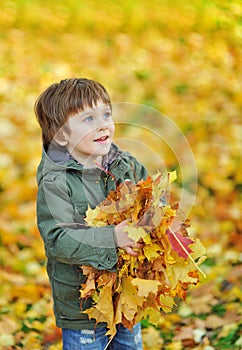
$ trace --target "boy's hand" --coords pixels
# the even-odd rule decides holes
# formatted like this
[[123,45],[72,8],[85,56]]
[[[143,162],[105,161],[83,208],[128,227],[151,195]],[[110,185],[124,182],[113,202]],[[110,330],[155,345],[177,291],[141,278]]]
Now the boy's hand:
[[132,256],[137,256],[138,254],[139,253],[133,249],[137,248],[135,249],[140,249],[143,247],[143,243],[138,242],[134,242],[133,240],[128,237],[128,233],[124,231],[124,228],[127,227],[127,220],[126,220],[115,226],[114,233],[114,235],[116,247],[119,247],[123,249],[129,254]]

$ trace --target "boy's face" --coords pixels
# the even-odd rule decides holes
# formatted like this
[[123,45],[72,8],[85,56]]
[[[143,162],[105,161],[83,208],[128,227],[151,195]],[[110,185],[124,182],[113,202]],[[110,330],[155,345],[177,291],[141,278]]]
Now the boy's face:
[[88,167],[91,167],[95,166],[95,162],[101,162],[101,157],[105,155],[109,152],[114,133],[114,124],[110,107],[101,101],[98,101],[97,105],[92,108],[88,107],[76,114],[69,117],[67,124],[68,128],[68,132],[63,130],[64,143],[61,145],[65,145],[71,155],[80,163]]

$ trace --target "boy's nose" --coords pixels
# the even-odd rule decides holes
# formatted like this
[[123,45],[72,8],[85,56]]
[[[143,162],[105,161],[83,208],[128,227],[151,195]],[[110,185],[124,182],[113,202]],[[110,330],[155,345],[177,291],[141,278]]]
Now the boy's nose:
[[104,124],[105,125],[100,125],[97,129],[98,132],[103,132],[101,133],[108,131],[109,129],[108,125]]
[[110,124],[110,122],[106,121],[101,118],[99,120],[98,118],[97,124],[97,128],[101,130],[103,129],[107,129]]

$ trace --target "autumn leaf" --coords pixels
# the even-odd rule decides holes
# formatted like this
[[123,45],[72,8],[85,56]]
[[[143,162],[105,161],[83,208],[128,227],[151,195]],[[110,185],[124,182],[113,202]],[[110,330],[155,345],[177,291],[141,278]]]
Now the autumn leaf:
[[100,293],[98,298],[100,302],[97,302],[95,306],[85,310],[84,312],[88,315],[90,319],[95,319],[97,323],[102,322],[106,322],[107,324],[108,332],[107,330],[107,335],[113,335],[117,332],[116,331],[114,320],[114,312],[112,298],[112,293],[113,283],[111,280],[100,289]]
[[[136,110],[133,103],[123,110],[123,103],[117,105],[114,118],[121,119],[123,123],[116,123],[116,140],[122,149],[127,149],[133,154],[153,173],[165,166],[171,169],[177,169],[178,179],[172,186],[172,196],[175,203],[181,191],[190,191],[189,163],[184,157],[180,165],[177,156],[186,155],[181,141],[160,123],[163,113],[175,121],[186,137],[193,150],[198,172],[196,202],[191,209],[192,231],[197,233],[207,249],[209,258],[205,261],[204,247],[199,247],[198,242],[187,246],[192,249],[190,255],[200,265],[203,261],[203,268],[207,275],[206,281],[190,291],[185,303],[178,304],[174,312],[163,315],[160,311],[148,306],[139,312],[141,319],[150,317],[150,323],[158,325],[155,330],[148,322],[142,322],[144,350],[162,348],[172,350],[206,348],[239,350],[242,346],[241,329],[238,319],[231,317],[227,325],[237,323],[237,328],[224,329],[209,317],[206,325],[206,314],[214,315],[224,308],[226,316],[230,311],[240,317],[241,283],[241,215],[242,211],[241,190],[242,177],[241,166],[241,64],[241,2],[236,0],[219,2],[214,0],[207,2],[195,0],[189,3],[180,1],[138,1],[133,7],[130,1],[124,0],[118,8],[118,16],[106,18],[106,12],[117,13],[117,4],[110,0],[100,3],[100,11],[96,11],[96,2],[60,1],[2,1],[1,2],[1,55],[2,73],[0,81],[1,103],[1,129],[3,137],[0,141],[0,188],[1,204],[0,237],[1,321],[0,348],[4,350],[15,349],[41,349],[58,350],[62,349],[61,332],[55,327],[50,289],[44,265],[45,256],[36,225],[35,212],[36,190],[35,171],[41,155],[41,133],[33,113],[34,100],[43,88],[66,77],[80,74],[80,62],[85,62],[86,57],[92,57],[90,64],[82,72],[109,84],[115,101],[138,101],[139,106]],[[162,246],[166,253],[153,261],[155,271],[164,269],[163,279],[166,280],[164,265],[177,264],[176,258],[182,259],[172,247],[166,233],[164,222],[155,235],[162,239]],[[149,269],[145,256],[140,254],[138,262],[130,261],[126,269],[127,273],[143,261],[143,267]],[[28,319],[41,321],[45,327],[45,331],[36,331]],[[63,45],[63,40],[76,44],[79,48],[70,52],[68,45]],[[158,225],[162,216],[159,211],[153,224],[149,221],[149,227]],[[150,187],[148,181],[145,194],[149,198]],[[99,219],[96,226],[108,224]],[[182,340],[175,339],[176,335],[183,334]],[[117,218],[109,216],[110,223]],[[141,211],[142,220],[148,221]],[[132,192],[127,184],[126,192]],[[200,340],[195,330],[200,331]],[[104,45],[100,51],[100,40]],[[146,209],[151,203],[145,202]],[[194,264],[187,258],[186,263]],[[181,184],[181,174],[184,180]]]
[[159,281],[155,280],[146,280],[139,278],[133,278],[131,282],[132,284],[138,287],[138,295],[140,296],[147,297],[149,293],[154,293],[152,294],[156,295],[158,291],[158,287],[161,283]]
[[170,230],[168,228],[167,233],[168,237],[173,249],[177,252],[179,256],[184,258],[186,259],[192,251],[188,246],[189,245],[195,242],[189,238],[178,233],[174,233]]
[[142,238],[143,238],[148,235],[147,231],[142,227],[137,227],[133,225],[130,225],[128,224],[127,228],[124,229],[125,232],[128,232],[128,236],[134,241],[136,242]]
[[149,245],[146,244],[143,249],[144,256],[150,261],[156,259],[154,258],[159,258],[159,257],[161,253],[161,249],[160,245],[154,243]]
[[122,283],[121,287],[120,296],[119,302],[121,305],[120,311],[122,316],[126,318],[126,320],[130,322],[130,324],[129,328],[131,328],[134,324],[134,322],[135,316],[138,310],[139,306],[142,307],[144,300],[138,293],[138,289],[132,284],[133,279],[129,277],[122,279]]
[[162,295],[161,293],[160,297],[160,301],[159,299],[160,305],[163,311],[167,313],[171,311],[176,304],[175,303],[174,298],[167,295]]
[[83,274],[87,276],[87,278],[85,284],[83,284],[83,288],[80,291],[82,299],[92,295],[94,290],[96,289],[95,282],[95,273],[92,267],[90,266],[82,266]]
[[[174,233],[169,226],[176,215],[178,207],[168,205],[161,207],[160,200],[164,190],[169,184],[168,179],[158,173],[145,181],[141,181],[136,184],[129,183],[118,187],[116,192],[112,191],[108,197],[95,209],[87,212],[87,223],[97,224],[99,219],[106,223],[118,223],[124,220],[128,220],[126,231],[132,240],[137,241],[142,239],[144,246],[137,257],[132,257],[123,250],[118,248],[118,260],[116,280],[112,282],[112,288],[107,290],[109,283],[108,271],[101,272],[94,269],[82,268],[87,275],[87,279],[81,290],[81,295],[91,295],[96,303],[91,309],[86,311],[89,317],[98,317],[97,322],[106,320],[112,336],[114,329],[113,323],[121,322],[130,329],[139,320],[148,316],[151,322],[157,318],[157,312],[162,308],[165,312],[169,312],[175,304],[174,298],[178,297],[184,299],[190,286],[198,284],[200,268],[197,261],[202,261],[200,254],[204,255],[201,242],[196,246],[196,241],[189,238],[185,223],[181,224],[178,232]],[[108,299],[112,301],[113,309],[106,313],[103,307]],[[193,252],[188,246],[193,243],[195,247]],[[97,290],[92,289],[94,285],[98,286]],[[121,207],[122,215],[118,214]],[[117,211],[112,210],[115,206]]]

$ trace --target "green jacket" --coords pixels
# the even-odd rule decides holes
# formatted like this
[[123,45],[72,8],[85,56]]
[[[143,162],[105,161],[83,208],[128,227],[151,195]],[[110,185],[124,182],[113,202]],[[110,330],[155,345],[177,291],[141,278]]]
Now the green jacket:
[[120,151],[117,146],[112,145],[110,152],[103,160],[103,165],[107,170],[97,167],[90,169],[85,169],[61,149],[52,149],[47,155],[44,149],[43,154],[37,173],[38,190],[37,205],[37,218],[39,230],[44,243],[47,260],[47,270],[52,290],[56,323],[59,328],[79,329],[94,329],[95,321],[91,321],[81,311],[91,306],[92,299],[81,300],[79,290],[81,284],[85,282],[85,277],[80,269],[80,265],[90,265],[97,269],[115,271],[117,260],[117,256],[113,232],[113,226],[109,226],[98,228],[86,226],[84,219],[88,206],[93,208],[106,197],[111,190],[115,190],[116,185],[127,179],[136,182],[147,177],[147,173],[144,167],[132,156],[128,153]]

